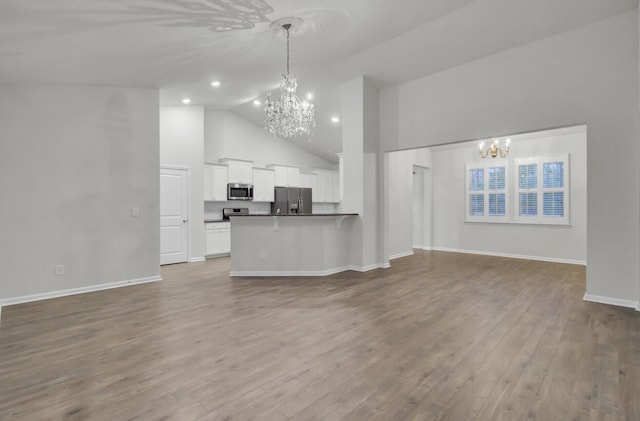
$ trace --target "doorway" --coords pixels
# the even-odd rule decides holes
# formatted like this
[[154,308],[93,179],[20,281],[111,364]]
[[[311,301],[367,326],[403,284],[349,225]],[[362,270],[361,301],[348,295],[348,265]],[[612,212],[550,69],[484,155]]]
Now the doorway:
[[432,192],[431,173],[430,168],[413,165],[413,206],[412,243],[414,249],[431,250],[432,246]]
[[188,200],[189,172],[187,168],[167,167],[161,167],[160,174],[160,265],[188,262],[188,234],[189,230],[188,209]]

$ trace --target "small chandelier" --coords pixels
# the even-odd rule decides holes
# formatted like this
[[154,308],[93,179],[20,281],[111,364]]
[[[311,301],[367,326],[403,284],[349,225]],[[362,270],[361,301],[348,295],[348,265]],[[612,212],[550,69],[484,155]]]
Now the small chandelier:
[[282,79],[280,85],[281,96],[273,102],[271,99],[271,93],[268,93],[266,102],[264,122],[265,120],[265,130],[273,135],[288,138],[304,134],[309,134],[312,128],[315,127],[314,112],[314,105],[307,99],[301,101],[296,95],[297,83],[295,76],[289,73],[289,46],[290,30],[294,23],[302,23],[301,19],[297,18],[282,18],[272,23],[272,29],[286,30],[287,51],[286,74],[281,75]]
[[486,158],[490,156],[495,159],[499,154],[502,159],[503,158],[507,157],[509,153],[509,149],[510,139],[506,139],[504,147],[500,147],[498,140],[494,138],[492,143],[488,149],[484,150],[484,141],[481,142],[479,146],[479,153],[482,158]]

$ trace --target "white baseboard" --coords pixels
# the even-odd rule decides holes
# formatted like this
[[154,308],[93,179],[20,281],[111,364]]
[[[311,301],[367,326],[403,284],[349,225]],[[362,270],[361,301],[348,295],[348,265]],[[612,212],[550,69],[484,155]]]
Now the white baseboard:
[[382,263],[377,263],[362,267],[359,266],[351,265],[347,268],[350,270],[360,272],[366,272],[372,270],[374,270],[380,268],[387,268],[391,266],[387,263],[388,264]]
[[399,258],[413,255],[414,253],[413,248],[412,250],[405,252],[392,255],[389,256],[389,260],[391,260]]
[[380,268],[386,268],[390,267],[389,264],[379,263],[375,263],[364,267],[352,265],[330,269],[322,271],[230,271],[229,276],[234,277],[315,277],[321,277],[330,275],[350,270],[358,272],[365,272]]
[[586,266],[586,261],[582,260],[563,259],[550,257],[534,256],[505,253],[485,251],[469,250],[441,247],[433,247],[432,250],[439,251],[461,253],[502,257],[520,259],[532,260],[549,262],[570,264]]
[[612,305],[621,307],[632,308],[640,312],[640,302],[609,297],[594,295],[585,293],[583,300],[590,302]]
[[230,253],[218,253],[220,254],[215,254],[207,255],[203,257],[204,260],[217,258],[224,257],[229,257],[230,255]]
[[189,263],[202,262],[206,261],[204,256],[201,257],[197,257],[191,258],[189,259]]
[[163,279],[158,275],[149,277],[135,279],[94,285],[83,287],[48,292],[24,296],[0,299],[0,307],[3,306],[18,304],[67,296],[110,289],[134,285],[159,281]]
[[421,250],[430,251],[434,249],[430,246],[413,245],[413,249],[417,249]]
[[345,271],[350,270],[350,267],[346,266],[345,267],[335,268],[322,271],[230,271],[229,276],[234,277],[321,277]]

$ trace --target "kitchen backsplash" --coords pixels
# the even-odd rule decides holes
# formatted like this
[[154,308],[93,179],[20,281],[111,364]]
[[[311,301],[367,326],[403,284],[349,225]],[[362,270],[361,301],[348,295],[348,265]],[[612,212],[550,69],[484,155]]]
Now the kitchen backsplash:
[[336,204],[332,203],[313,203],[313,206],[312,213],[316,214],[320,214],[335,213],[336,211]]
[[[204,214],[205,220],[213,220],[222,219],[222,208],[248,208],[251,214],[270,214],[271,210],[271,204],[267,202],[233,201],[228,202],[204,202]],[[313,203],[313,213],[322,214],[331,213],[335,213],[335,204],[331,203]]]
[[269,214],[271,204],[268,202],[235,201],[234,201],[227,202],[204,202],[204,212],[205,220],[218,219],[222,219],[222,208],[248,208],[251,214]]

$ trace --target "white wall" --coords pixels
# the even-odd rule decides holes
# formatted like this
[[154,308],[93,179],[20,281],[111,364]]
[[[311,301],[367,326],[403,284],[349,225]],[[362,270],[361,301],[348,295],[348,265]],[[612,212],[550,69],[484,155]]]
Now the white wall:
[[315,168],[337,169],[336,165],[322,159],[297,146],[295,142],[306,142],[306,140],[298,139],[289,140],[275,139],[261,128],[230,111],[205,111],[204,148],[204,162],[217,162],[222,158],[233,158],[254,161],[255,165],[262,166],[269,164],[278,164],[296,166],[306,169]]
[[[460,145],[432,148],[434,185],[433,193],[434,215],[434,245],[436,249],[443,249],[518,256],[553,261],[562,261],[585,264],[586,258],[586,228],[587,224],[586,135],[584,127],[542,132],[525,136],[511,136],[512,142],[508,158],[495,158],[496,161],[508,161],[510,174],[516,169],[514,159],[564,153],[570,153],[569,198],[570,226],[531,225],[508,223],[465,223],[466,204],[465,199],[465,163],[470,162],[485,163],[478,155],[478,142],[470,142]],[[516,192],[511,190],[512,197],[516,197]],[[515,187],[511,182],[510,189]]]
[[162,106],[160,110],[160,166],[172,166],[185,167],[189,169],[189,261],[203,259],[205,251],[204,217],[203,171],[204,153],[204,108],[200,106]]
[[413,166],[417,165],[429,169],[432,165],[431,150],[423,148],[421,149],[392,152],[387,154],[387,175],[389,188],[387,193],[388,231],[388,255],[390,259],[413,254]]
[[380,94],[381,118],[381,144],[385,151],[447,143],[511,133],[520,133],[547,128],[586,123],[588,132],[587,147],[587,175],[588,179],[587,212],[587,294],[593,297],[603,297],[630,305],[639,301],[640,216],[638,94],[639,90],[638,11],[633,11],[476,61],[433,75],[383,90]]
[[[91,289],[95,285],[133,280],[149,280],[159,278],[159,157],[158,134],[158,91],[151,89],[139,89],[54,86],[0,86],[0,125],[2,132],[0,139],[0,266],[2,270],[0,285],[0,305],[55,295],[65,290]],[[55,265],[65,264],[65,275],[55,276]],[[140,217],[132,217],[132,207],[139,207]]]

